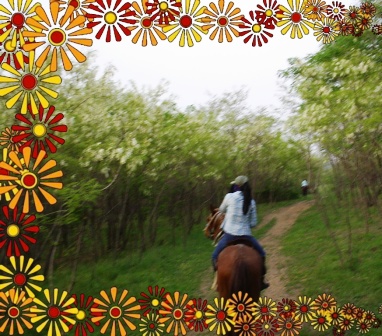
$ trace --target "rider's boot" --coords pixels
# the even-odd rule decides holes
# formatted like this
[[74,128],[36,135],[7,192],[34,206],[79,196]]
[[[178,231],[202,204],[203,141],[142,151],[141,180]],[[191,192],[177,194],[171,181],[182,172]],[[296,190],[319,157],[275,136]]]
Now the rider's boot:
[[214,277],[213,282],[211,288],[213,290],[217,291],[217,268],[216,261],[213,260],[213,265]]

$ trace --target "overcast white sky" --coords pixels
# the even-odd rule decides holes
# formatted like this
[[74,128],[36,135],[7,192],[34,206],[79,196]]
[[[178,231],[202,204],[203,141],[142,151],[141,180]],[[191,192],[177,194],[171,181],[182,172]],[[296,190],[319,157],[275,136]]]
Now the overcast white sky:
[[[241,38],[236,38],[232,43],[224,42],[220,45],[215,38],[212,42],[206,34],[200,43],[196,43],[193,47],[179,47],[179,38],[171,43],[167,41],[160,41],[156,47],[143,47],[139,44],[133,44],[130,37],[123,38],[122,42],[115,42],[108,43],[94,38],[92,49],[98,52],[97,62],[101,65],[112,64],[118,68],[118,79],[124,85],[128,85],[131,80],[139,86],[154,87],[163,80],[169,81],[169,90],[176,97],[176,101],[179,107],[184,108],[189,105],[197,106],[205,103],[213,97],[244,88],[248,91],[248,97],[247,104],[254,109],[260,106],[280,106],[279,98],[282,94],[277,75],[277,71],[288,66],[288,58],[297,57],[303,57],[320,49],[321,42],[316,41],[312,31],[301,39],[291,39],[289,35],[282,35],[278,27],[274,31],[274,37],[261,47],[253,47],[249,44],[244,44]],[[242,14],[247,15],[250,10],[255,10],[257,4],[262,3],[262,0],[254,1],[242,0],[235,2],[235,6],[240,8]],[[357,3],[355,0],[345,0],[341,2],[346,6]],[[39,0],[46,9],[48,0]],[[287,5],[287,0],[279,0],[279,4]],[[201,2],[208,6],[209,1]]]

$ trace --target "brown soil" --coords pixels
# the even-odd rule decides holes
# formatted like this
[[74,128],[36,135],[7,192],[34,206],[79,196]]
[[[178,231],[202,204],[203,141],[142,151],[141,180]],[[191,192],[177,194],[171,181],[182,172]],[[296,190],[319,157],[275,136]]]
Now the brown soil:
[[[266,234],[263,238],[259,240],[261,244],[264,248],[267,254],[266,262],[268,272],[265,279],[270,282],[270,287],[263,291],[261,295],[271,298],[277,302],[283,298],[289,298],[296,299],[296,293],[288,290],[286,285],[287,281],[287,276],[286,271],[288,263],[287,259],[282,253],[280,243],[283,236],[292,226],[300,214],[309,208],[313,205],[313,201],[303,201],[296,204],[286,207],[281,208],[267,215],[258,226],[259,228],[267,224],[275,217],[276,223]],[[202,276],[203,280],[200,289],[200,296],[210,301],[218,295],[211,289],[212,277],[212,270],[208,269]]]
[[277,302],[283,298],[289,298],[296,299],[296,293],[288,290],[286,284],[288,282],[286,273],[288,261],[281,251],[280,243],[283,236],[289,230],[301,213],[308,209],[313,205],[313,201],[303,201],[293,205],[279,209],[265,217],[260,225],[265,225],[274,218],[276,219],[276,223],[266,234],[260,241],[267,254],[266,262],[268,271],[266,278],[270,283],[270,287],[262,292],[262,296],[266,296],[273,299]]

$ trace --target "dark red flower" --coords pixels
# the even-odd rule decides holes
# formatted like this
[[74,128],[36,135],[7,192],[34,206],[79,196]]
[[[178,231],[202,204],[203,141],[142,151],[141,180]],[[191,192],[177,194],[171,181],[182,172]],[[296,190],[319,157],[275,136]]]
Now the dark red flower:
[[32,151],[32,157],[37,158],[38,154],[41,150],[48,152],[55,153],[57,149],[55,142],[61,145],[65,143],[64,139],[56,135],[57,132],[67,132],[67,125],[58,125],[59,122],[63,120],[64,116],[61,112],[53,116],[55,110],[55,106],[50,106],[45,113],[44,108],[40,104],[38,114],[33,114],[30,106],[27,106],[31,116],[28,118],[24,115],[20,113],[16,114],[15,118],[21,122],[21,125],[13,125],[11,130],[18,131],[22,131],[23,133],[13,137],[14,143],[24,142],[19,150],[21,151],[26,147],[31,147]]
[[8,257],[15,256],[19,257],[24,252],[29,252],[29,244],[35,244],[37,240],[30,235],[39,232],[39,227],[36,225],[31,225],[36,218],[35,215],[26,216],[26,214],[18,211],[17,205],[13,210],[7,206],[3,206],[2,211],[4,215],[0,219],[0,249],[2,248],[6,249],[6,254]]

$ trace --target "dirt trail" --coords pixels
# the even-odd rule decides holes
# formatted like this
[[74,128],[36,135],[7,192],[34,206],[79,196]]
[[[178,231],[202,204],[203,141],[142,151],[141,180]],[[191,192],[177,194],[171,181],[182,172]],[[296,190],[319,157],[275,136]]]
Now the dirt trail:
[[[294,293],[287,292],[286,284],[287,280],[286,270],[287,266],[287,260],[280,251],[281,249],[280,244],[283,236],[291,227],[301,213],[309,208],[313,205],[313,201],[303,201],[293,205],[276,210],[264,217],[258,228],[267,225],[273,218],[277,219],[275,225],[267,232],[263,238],[259,240],[267,254],[266,262],[268,271],[266,278],[270,283],[270,287],[262,292],[262,295],[277,301],[283,298],[296,298]],[[210,300],[218,295],[210,289],[212,281],[212,270],[208,269],[202,276],[203,279],[200,290],[200,297]]]
[[262,296],[266,296],[277,301],[283,298],[290,298],[295,299],[296,293],[292,293],[288,292],[286,287],[287,279],[286,268],[287,270],[287,259],[281,252],[281,240],[285,233],[290,229],[301,213],[311,207],[314,201],[303,201],[293,205],[279,209],[264,217],[264,218],[258,227],[265,225],[274,218],[276,219],[276,223],[266,234],[263,238],[259,240],[267,254],[266,262],[268,271],[266,278],[270,283],[270,287],[262,292]]

